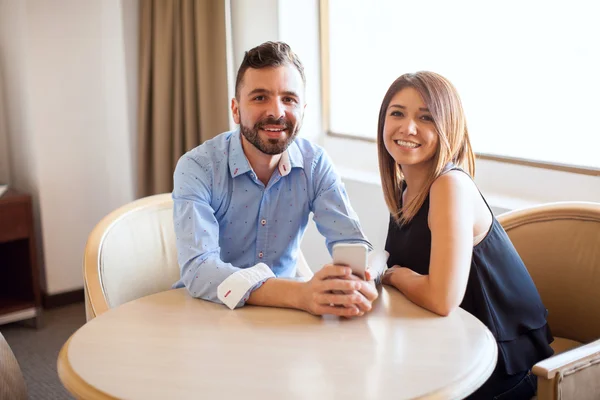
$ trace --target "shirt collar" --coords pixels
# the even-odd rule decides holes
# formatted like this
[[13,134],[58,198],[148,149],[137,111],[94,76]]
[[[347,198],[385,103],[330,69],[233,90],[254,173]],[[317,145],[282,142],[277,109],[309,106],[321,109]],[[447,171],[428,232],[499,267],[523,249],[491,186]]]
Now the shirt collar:
[[[229,165],[230,173],[232,178],[246,173],[252,169],[243,151],[241,140],[241,134],[238,128],[232,136],[229,145]],[[295,141],[294,140],[283,154],[279,162],[278,169],[282,177],[288,175],[291,171],[291,169],[296,167],[303,168],[303,159],[302,154]]]
[[293,168],[302,168],[304,167],[302,154],[295,140],[289,146],[287,150],[283,153],[281,158],[279,164],[278,168],[281,176],[285,176],[289,174]]
[[231,177],[234,178],[237,176],[244,174],[252,170],[250,165],[243,151],[240,134],[239,127],[231,137],[229,145],[229,166]]

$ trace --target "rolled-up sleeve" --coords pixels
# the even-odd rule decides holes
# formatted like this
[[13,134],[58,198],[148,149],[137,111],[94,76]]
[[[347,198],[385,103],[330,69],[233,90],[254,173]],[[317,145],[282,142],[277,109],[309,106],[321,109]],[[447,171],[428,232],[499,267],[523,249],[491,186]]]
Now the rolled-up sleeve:
[[174,174],[174,188],[172,196],[174,202],[173,215],[180,272],[180,280],[174,287],[185,287],[191,296],[218,303],[226,304],[231,309],[244,305],[251,292],[259,287],[268,279],[274,276],[269,267],[261,263],[246,269],[238,268],[221,260],[219,242],[219,225],[211,205],[212,191],[212,177],[210,167],[204,166],[188,155],[184,155],[178,162]]

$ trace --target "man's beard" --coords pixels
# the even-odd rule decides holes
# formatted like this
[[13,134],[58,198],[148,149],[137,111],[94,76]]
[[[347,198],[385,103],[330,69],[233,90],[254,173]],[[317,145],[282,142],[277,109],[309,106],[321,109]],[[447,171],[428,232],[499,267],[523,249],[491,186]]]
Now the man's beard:
[[[277,120],[272,118],[267,118],[260,121],[251,128],[245,126],[240,122],[240,130],[246,139],[259,150],[265,154],[270,155],[276,155],[284,152],[294,140],[300,130],[301,124],[295,126],[283,117]],[[270,139],[262,140],[258,131],[268,125],[273,125],[284,126],[286,133],[286,137],[282,139]]]

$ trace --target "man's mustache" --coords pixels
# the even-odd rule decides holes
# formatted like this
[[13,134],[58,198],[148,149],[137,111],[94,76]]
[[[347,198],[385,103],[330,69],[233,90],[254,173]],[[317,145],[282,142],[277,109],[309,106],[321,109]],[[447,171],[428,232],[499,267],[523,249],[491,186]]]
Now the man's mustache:
[[263,129],[265,126],[270,125],[277,125],[284,126],[286,130],[287,130],[291,132],[292,127],[293,129],[293,124],[285,118],[276,119],[272,118],[269,118],[262,120],[255,124],[255,129]]

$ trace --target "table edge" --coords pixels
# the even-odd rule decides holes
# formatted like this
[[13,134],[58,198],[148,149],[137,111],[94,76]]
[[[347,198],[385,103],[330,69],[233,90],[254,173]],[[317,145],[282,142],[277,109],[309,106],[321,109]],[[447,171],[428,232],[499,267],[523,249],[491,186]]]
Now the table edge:
[[[497,342],[489,329],[479,320],[465,310],[461,310],[478,322],[484,328],[487,341],[492,344],[489,348],[492,353],[492,362],[483,363],[490,357],[482,357],[468,373],[450,385],[414,398],[413,400],[429,400],[452,399],[460,399],[471,394],[484,384],[488,380],[496,366],[498,354]],[[59,377],[64,387],[74,396],[78,399],[103,400],[118,400],[118,399],[84,381],[75,371],[70,364],[68,354],[69,346],[74,335],[79,332],[80,328],[72,334],[62,348],[59,354],[57,364],[57,369]],[[473,375],[473,371],[481,370],[485,367],[484,373],[479,375],[478,379],[468,379]],[[462,384],[466,380],[469,381],[466,386]],[[187,293],[184,289],[180,290]]]
[[[495,338],[486,326],[482,322],[482,324],[486,329],[486,338],[491,343],[492,361],[483,365],[484,357],[482,357],[478,363],[467,374],[452,385],[417,398],[421,400],[458,399],[462,399],[472,394],[477,390],[489,379],[496,367],[498,355],[498,349],[497,342]],[[486,368],[482,374],[480,374],[478,379],[468,379],[473,375],[473,371],[481,370],[485,366]],[[466,385],[461,385],[464,381],[468,381]]]
[[116,400],[118,399],[100,390],[83,380],[75,371],[69,362],[68,351],[71,340],[77,331],[76,330],[69,338],[65,344],[61,348],[57,361],[57,371],[59,379],[63,385],[72,395],[78,399],[93,400]]

